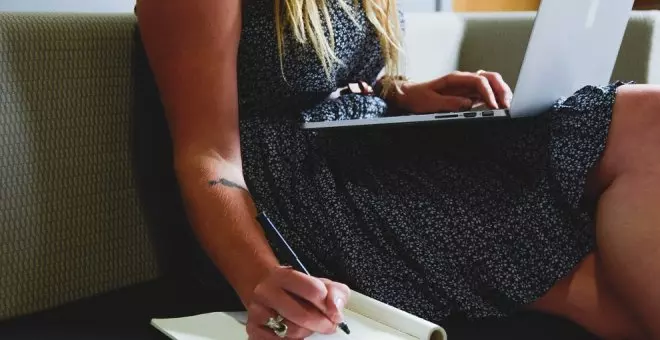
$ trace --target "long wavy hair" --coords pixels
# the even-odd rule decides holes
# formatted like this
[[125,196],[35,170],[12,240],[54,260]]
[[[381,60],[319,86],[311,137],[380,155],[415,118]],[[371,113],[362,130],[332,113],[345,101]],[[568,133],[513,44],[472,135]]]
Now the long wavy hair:
[[[275,26],[281,64],[285,52],[284,41],[285,31],[289,29],[296,41],[303,44],[311,44],[327,75],[336,64],[340,62],[334,51],[335,43],[333,30],[328,7],[328,0],[274,0]],[[338,1],[340,8],[348,13],[354,21],[355,15],[354,10],[358,5],[362,6],[368,20],[376,30],[385,62],[385,74],[394,76],[398,74],[401,48],[401,30],[398,17],[397,0],[354,0],[356,5],[352,7],[346,2],[352,0],[331,0]]]

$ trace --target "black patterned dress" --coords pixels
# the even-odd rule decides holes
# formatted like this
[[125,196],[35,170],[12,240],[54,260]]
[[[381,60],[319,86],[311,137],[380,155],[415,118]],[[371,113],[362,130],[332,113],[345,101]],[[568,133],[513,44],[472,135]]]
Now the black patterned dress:
[[318,132],[300,130],[300,121],[365,118],[385,115],[386,105],[380,98],[351,94],[327,101],[327,94],[358,79],[373,82],[384,65],[377,37],[358,7],[357,25],[330,0],[337,55],[343,62],[327,76],[312,49],[287,40],[283,68],[278,59],[271,1],[247,1],[244,7],[239,73],[240,127],[244,174],[258,207],[270,215],[315,276],[325,276],[348,284],[351,288],[437,323],[454,312],[477,318],[506,315],[541,296],[595,247],[593,203],[584,199],[586,172],[596,163],[604,149],[617,85],[583,88],[570,97],[559,100],[552,110],[536,118],[475,124],[456,124],[360,129]]

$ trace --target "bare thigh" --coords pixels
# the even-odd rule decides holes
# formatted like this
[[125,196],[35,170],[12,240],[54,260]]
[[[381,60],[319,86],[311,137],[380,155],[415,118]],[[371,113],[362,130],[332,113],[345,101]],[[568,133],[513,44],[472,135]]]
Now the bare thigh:
[[610,287],[598,268],[598,254],[594,252],[589,254],[568,276],[562,279],[545,295],[530,306],[531,309],[567,318],[580,325],[592,333],[604,339],[639,339],[643,338],[633,316]]
[[[649,98],[655,95],[660,96],[660,88],[647,85],[623,86],[619,88],[606,149],[601,159],[588,178],[587,194],[597,199],[618,176],[660,168],[660,158],[653,155],[659,153],[657,148],[660,144],[660,116],[658,100]],[[608,339],[639,339],[644,338],[636,319],[623,301],[610,286],[611,281],[601,268],[599,249],[590,254],[566,277],[562,279],[544,296],[529,307],[536,310],[562,316],[572,320],[598,336]]]

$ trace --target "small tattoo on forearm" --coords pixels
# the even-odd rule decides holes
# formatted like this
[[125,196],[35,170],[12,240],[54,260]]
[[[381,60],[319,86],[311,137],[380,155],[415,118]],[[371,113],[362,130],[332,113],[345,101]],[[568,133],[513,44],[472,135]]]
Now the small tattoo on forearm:
[[241,185],[229,180],[225,179],[226,178],[221,178],[221,179],[209,181],[209,185],[211,186],[222,185],[227,187],[240,189],[249,192],[249,190]]

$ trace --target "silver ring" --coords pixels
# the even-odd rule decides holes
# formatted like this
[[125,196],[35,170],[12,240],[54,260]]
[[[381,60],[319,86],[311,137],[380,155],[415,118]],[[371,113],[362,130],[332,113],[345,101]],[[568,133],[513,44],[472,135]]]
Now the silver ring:
[[267,322],[266,323],[266,327],[270,328],[277,336],[281,338],[285,338],[287,335],[288,327],[287,325],[283,323],[284,319],[282,316],[278,315],[277,317],[273,318],[274,317],[269,318]]

